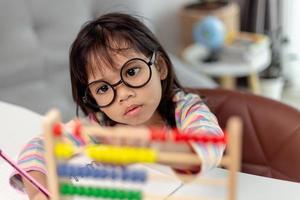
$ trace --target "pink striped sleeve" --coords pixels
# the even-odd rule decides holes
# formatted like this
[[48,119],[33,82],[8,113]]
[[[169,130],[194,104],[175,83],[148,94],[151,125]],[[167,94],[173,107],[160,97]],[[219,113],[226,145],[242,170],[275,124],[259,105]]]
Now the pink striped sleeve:
[[[34,138],[27,143],[23,148],[20,153],[18,157],[18,161],[17,162],[18,166],[28,172],[29,171],[38,171],[45,174],[46,172],[46,166],[44,158],[44,139],[42,135]],[[24,185],[22,181],[22,177],[20,175],[17,171],[13,171],[13,172],[10,177],[9,181],[11,186],[16,189],[22,192],[26,192],[24,190]],[[81,140],[78,140],[72,133],[71,135],[72,129],[72,123],[70,123],[66,126],[66,130],[64,133],[65,138],[73,144],[73,145],[78,146],[84,145]],[[93,138],[89,137],[86,139],[88,139],[87,143],[92,143],[94,142]]]
[[[45,174],[46,172],[46,168],[43,153],[44,155],[44,148],[43,139],[42,135],[37,137],[33,138],[30,142],[26,144],[20,153],[17,162],[18,166],[26,171],[39,171]],[[22,192],[26,192],[24,190],[24,186],[22,181],[22,177],[20,175],[17,171],[13,171],[13,172],[10,177],[9,181],[11,186],[16,189]]]
[[[201,132],[204,134],[218,136],[223,136],[223,132],[219,126],[218,122],[215,116],[209,109],[198,95],[189,93],[188,95],[181,91],[175,95],[174,100],[176,102],[175,115],[176,120],[177,128],[184,131]],[[202,160],[201,173],[206,171],[217,166],[221,160],[224,150],[225,146],[223,145],[208,144],[196,143],[191,143],[192,147],[201,159]]]

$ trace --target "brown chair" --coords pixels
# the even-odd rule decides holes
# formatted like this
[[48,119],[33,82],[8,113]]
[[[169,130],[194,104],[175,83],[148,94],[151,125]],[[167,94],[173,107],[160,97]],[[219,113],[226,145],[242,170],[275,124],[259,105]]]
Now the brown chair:
[[273,100],[243,92],[225,90],[221,89],[192,89],[188,90],[205,97],[204,100],[213,113],[217,116],[221,127],[224,128],[229,117],[233,115],[241,116],[243,122],[243,139],[241,171],[247,173],[269,177],[291,181],[300,182],[300,112],[293,108],[282,103]]

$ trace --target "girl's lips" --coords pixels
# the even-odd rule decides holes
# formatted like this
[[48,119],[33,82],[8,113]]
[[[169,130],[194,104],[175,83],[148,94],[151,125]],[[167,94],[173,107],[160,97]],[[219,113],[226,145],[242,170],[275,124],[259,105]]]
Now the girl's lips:
[[133,106],[129,106],[126,110],[124,114],[126,116],[135,116],[139,114],[141,110],[142,106],[140,105],[131,105]]

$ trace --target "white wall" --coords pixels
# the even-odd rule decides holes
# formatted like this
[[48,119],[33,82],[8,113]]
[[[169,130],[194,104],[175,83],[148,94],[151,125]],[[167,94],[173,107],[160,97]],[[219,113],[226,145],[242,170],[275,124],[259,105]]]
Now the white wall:
[[165,48],[169,51],[173,53],[178,53],[180,45],[180,29],[179,10],[185,5],[191,2],[197,2],[194,0],[132,0],[96,0],[98,5],[98,13],[102,14],[106,12],[117,11],[122,11],[127,12],[145,17],[145,22],[155,33],[159,40]]
[[299,10],[300,6],[300,1],[298,0],[284,0],[283,3],[283,31],[285,35],[289,38],[290,42],[284,49],[283,52],[284,65],[283,66],[285,76],[287,77],[292,84],[293,88],[294,87],[300,88],[300,78],[299,80],[300,74],[300,28],[299,24],[300,14]]

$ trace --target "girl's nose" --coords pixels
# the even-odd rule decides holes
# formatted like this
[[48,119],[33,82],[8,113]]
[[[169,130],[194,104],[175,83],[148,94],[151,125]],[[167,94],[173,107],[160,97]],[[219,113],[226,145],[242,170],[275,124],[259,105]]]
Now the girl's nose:
[[131,88],[127,86],[123,83],[115,87],[117,98],[116,98],[118,102],[122,103],[123,102],[127,100],[136,95],[134,89],[135,88]]

